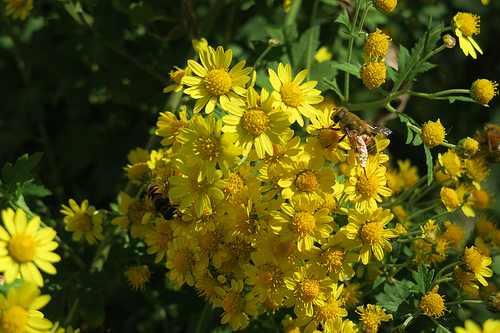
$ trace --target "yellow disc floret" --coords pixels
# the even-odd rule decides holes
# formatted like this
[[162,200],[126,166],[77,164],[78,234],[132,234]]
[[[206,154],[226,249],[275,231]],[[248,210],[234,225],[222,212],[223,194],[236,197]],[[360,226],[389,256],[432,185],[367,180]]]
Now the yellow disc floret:
[[423,141],[429,148],[433,148],[439,145],[444,141],[446,133],[444,128],[439,119],[435,122],[429,121],[422,126],[422,131],[420,135]]
[[498,88],[497,90],[498,85],[496,82],[485,79],[479,79],[474,81],[471,87],[471,98],[475,100],[479,104],[486,106],[489,101],[496,95],[498,95]]
[[363,84],[370,89],[373,89],[378,87],[385,82],[387,70],[383,60],[379,62],[377,61],[366,63],[360,68],[360,74]]
[[205,81],[205,87],[208,92],[213,95],[218,96],[225,95],[230,91],[233,84],[232,79],[227,70],[223,69],[213,69],[206,74]]
[[374,7],[378,10],[382,12],[387,13],[392,12],[396,6],[398,2],[397,0],[374,0],[373,3]]
[[376,32],[369,35],[365,41],[364,47],[364,51],[372,58],[377,59],[384,56],[387,52],[391,38],[385,34],[379,29],[377,27]]
[[283,84],[281,88],[281,93],[283,102],[287,105],[291,107],[297,107],[304,101],[304,97],[302,93],[301,87],[294,82],[290,81],[283,83]]
[[443,296],[442,296],[437,293],[439,286],[436,286],[431,292],[423,297],[422,298],[419,304],[419,307],[422,311],[424,315],[428,316],[432,316],[436,318],[441,317],[446,309]]

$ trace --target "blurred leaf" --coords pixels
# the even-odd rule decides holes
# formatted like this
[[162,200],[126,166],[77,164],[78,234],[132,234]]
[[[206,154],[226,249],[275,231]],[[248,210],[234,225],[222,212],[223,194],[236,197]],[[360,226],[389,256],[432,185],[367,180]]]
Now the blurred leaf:
[[11,163],[7,163],[2,170],[2,177],[3,183],[7,192],[11,193],[13,191],[13,187],[18,183],[26,182],[33,179],[33,175],[29,172],[34,169],[40,161],[43,153],[39,152],[32,155],[31,157],[26,154],[19,158],[13,166]]
[[45,187],[46,186],[35,184],[32,182],[35,180],[31,180],[24,183],[22,188],[22,192],[24,196],[30,196],[43,197],[48,196],[52,194],[52,192]]
[[341,62],[343,63],[331,65],[333,66],[332,67],[349,73],[355,76],[359,79],[360,79],[360,75],[359,71],[361,66],[353,65],[355,64],[350,64],[346,62]]
[[427,145],[423,144],[424,148],[426,157],[427,171],[427,184],[429,187],[432,182],[433,178],[433,162],[432,155],[430,149]]
[[348,31],[351,31],[351,23],[349,17],[349,15],[346,8],[344,8],[344,12],[340,15],[337,18],[334,22],[334,23],[338,23],[344,25],[346,28],[347,26]]
[[89,290],[79,290],[78,295],[80,300],[80,304],[82,316],[84,318],[88,321],[91,326],[96,327],[102,324],[103,320],[104,322],[105,313],[103,305],[104,301],[103,294],[98,290],[87,289]]
[[129,11],[129,16],[132,24],[138,25],[154,21],[156,19],[164,15],[157,13],[153,7],[146,3],[140,2],[135,4]]
[[320,44],[319,39],[320,25],[315,25],[315,26],[305,31],[301,36],[298,42],[292,46],[291,54],[292,62],[292,66],[297,74],[301,69],[310,67],[310,63],[307,63],[308,58],[312,62],[317,49],[318,49]]
[[335,77],[333,81],[326,80],[328,79],[323,78],[324,83],[332,90],[337,94],[341,101],[345,100],[344,99],[344,97],[340,90],[340,89],[338,86],[336,78]]
[[337,71],[334,69],[332,67],[333,62],[329,61],[324,61],[322,62],[317,62],[311,67],[310,74],[310,80],[314,80],[318,82],[316,89],[323,91],[327,90],[328,88],[324,81],[331,79],[336,75]]

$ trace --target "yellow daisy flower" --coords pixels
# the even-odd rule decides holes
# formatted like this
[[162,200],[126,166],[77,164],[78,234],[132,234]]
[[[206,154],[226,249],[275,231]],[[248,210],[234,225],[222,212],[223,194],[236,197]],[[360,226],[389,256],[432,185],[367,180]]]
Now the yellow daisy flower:
[[500,320],[489,318],[483,324],[483,328],[482,328],[473,321],[469,319],[468,318],[465,322],[464,328],[460,327],[455,327],[455,332],[458,333],[495,333],[499,331],[500,329]]
[[354,308],[359,302],[363,294],[363,293],[360,289],[360,284],[356,282],[346,282],[348,281],[344,282],[344,287],[342,291],[341,295],[345,300],[345,307],[348,308]]
[[34,283],[39,286],[44,286],[44,281],[39,269],[49,274],[53,275],[57,273],[56,269],[52,264],[60,261],[61,259],[59,255],[53,252],[58,246],[58,243],[53,240],[56,236],[56,231],[49,227],[39,229],[41,221],[39,216],[34,217],[29,221],[27,221],[26,213],[20,209],[15,212],[10,208],[2,211],[1,214],[4,226],[0,226],[0,266],[5,278],[5,282],[10,284],[16,279],[19,273],[23,279]]
[[199,233],[194,236],[199,248],[200,254],[208,256],[212,265],[216,268],[220,268],[223,261],[229,260],[228,254],[228,250],[224,242],[225,237],[227,234],[227,230],[223,224],[218,224],[213,231],[208,231],[204,234]]
[[162,217],[157,217],[154,221],[154,225],[150,225],[152,226],[144,231],[144,242],[148,245],[147,253],[151,255],[156,253],[156,256],[154,262],[158,263],[164,258],[166,254],[168,249],[168,245],[173,239],[173,231],[171,225],[172,222],[170,220],[166,220]]
[[213,182],[215,178],[215,174],[218,166],[225,177],[229,177],[229,168],[234,165],[238,164],[240,160],[238,156],[241,155],[241,149],[233,145],[237,138],[237,134],[231,133],[221,134],[222,124],[222,120],[216,120],[214,115],[210,114],[205,121],[202,115],[196,114],[190,121],[190,128],[186,128],[182,129],[182,134],[177,137],[184,146],[178,150],[179,155],[184,156],[188,166],[199,165],[198,183],[206,178],[208,182]]
[[29,16],[30,11],[33,9],[33,0],[4,0],[7,4],[6,3],[5,14],[7,16],[12,15],[13,18],[16,19],[20,17],[24,21],[28,15]]
[[493,271],[490,268],[486,267],[492,263],[491,257],[484,256],[479,252],[475,246],[468,248],[466,247],[458,259],[463,262],[459,267],[465,271],[473,273],[479,282],[484,286],[488,286],[488,282],[483,277],[490,277],[493,275]]
[[225,51],[220,45],[216,51],[209,45],[207,50],[200,50],[199,57],[200,55],[201,64],[192,60],[188,60],[188,64],[194,75],[190,76],[184,76],[181,83],[189,86],[183,92],[198,100],[194,108],[193,112],[198,114],[204,107],[207,114],[213,112],[218,100],[224,109],[229,100],[245,94],[245,90],[244,86],[250,79],[248,75],[253,70],[252,67],[243,69],[245,65],[245,61],[241,61],[229,70],[232,58],[232,50]]
[[447,310],[444,304],[444,297],[437,292],[440,286],[436,285],[433,290],[426,295],[422,297],[419,303],[419,307],[422,311],[424,315],[433,317],[438,318],[444,315],[444,311]]
[[396,229],[385,229],[384,227],[393,219],[394,215],[388,210],[384,210],[380,207],[374,211],[367,209],[364,214],[356,210],[350,209],[348,213],[349,224],[341,228],[341,231],[346,234],[347,238],[353,240],[360,241],[363,246],[359,254],[358,260],[361,260],[364,265],[367,265],[371,258],[372,253],[378,261],[382,261],[386,252],[392,252],[392,246],[387,238],[395,238],[400,236]]
[[471,294],[473,293],[473,289],[479,289],[479,286],[478,286],[472,281],[475,280],[475,276],[473,273],[464,271],[458,266],[457,265],[454,269],[453,274],[453,281],[460,285],[461,294]]
[[215,287],[215,290],[221,299],[216,299],[212,302],[218,307],[222,307],[224,311],[222,315],[221,323],[224,324],[229,323],[233,330],[234,331],[247,327],[249,323],[248,319],[248,315],[254,316],[258,316],[257,303],[258,300],[251,291],[244,296],[242,295],[244,284],[242,280],[231,280],[231,288],[225,287]]
[[220,170],[216,170],[212,181],[209,181],[205,178],[200,181],[199,178],[199,166],[188,167],[185,162],[179,159],[174,162],[176,168],[182,173],[182,176],[175,176],[169,177],[169,183],[173,186],[169,191],[169,196],[173,199],[182,198],[179,209],[183,211],[191,205],[194,205],[195,210],[198,217],[202,215],[205,210],[210,213],[212,213],[212,207],[211,200],[221,200],[225,197],[222,191],[228,184],[222,179],[222,173]]
[[207,301],[213,305],[213,301],[219,296],[215,290],[215,287],[223,287],[223,283],[226,283],[226,278],[220,274],[216,279],[209,270],[207,270],[201,274],[197,274],[195,271],[196,282],[195,284],[195,288],[197,291],[199,297],[204,297],[205,301]]
[[281,236],[280,241],[287,241],[292,240],[297,242],[299,251],[303,252],[311,249],[313,245],[313,241],[317,241],[322,245],[334,229],[330,224],[333,222],[333,218],[329,215],[329,211],[326,207],[316,212],[316,204],[305,195],[293,197],[290,201],[290,204],[286,203],[281,204],[280,211],[271,211],[271,215],[274,219],[270,222],[270,226],[273,232]]
[[387,321],[393,319],[393,316],[389,314],[386,314],[384,309],[380,305],[366,304],[366,310],[364,306],[357,306],[356,311],[360,316],[360,326],[366,327],[369,331],[374,333],[378,332],[378,328],[383,321]]
[[120,195],[120,203],[118,206],[118,211],[125,215],[118,217],[114,218],[111,222],[112,225],[118,225],[123,228],[127,228],[131,223],[131,234],[133,238],[141,238],[144,229],[144,225],[150,221],[152,215],[150,209],[142,203],[138,202],[133,199],[127,194],[122,192]]
[[183,77],[190,75],[192,71],[190,67],[188,67],[185,69],[180,69],[179,67],[175,66],[174,65],[175,71],[173,70],[169,73],[170,77],[170,80],[174,82],[174,84],[172,84],[164,88],[163,92],[166,93],[174,91],[174,92],[178,92],[182,90],[183,86],[182,81]]
[[142,292],[145,288],[145,284],[150,281],[151,273],[147,265],[143,265],[139,266],[130,267],[124,274],[124,275],[132,286],[132,290],[136,291],[140,289]]
[[273,155],[273,148],[272,143],[279,144],[285,143],[277,133],[282,133],[287,129],[290,124],[288,114],[284,112],[275,112],[273,107],[274,99],[269,93],[267,89],[263,88],[259,97],[253,87],[249,87],[246,92],[246,101],[238,99],[232,100],[226,104],[226,109],[231,115],[224,116],[222,119],[226,125],[221,130],[226,133],[237,133],[238,137],[235,144],[243,149],[242,155],[248,155],[253,146],[260,160],[266,155],[264,154]]
[[459,43],[460,47],[466,56],[470,55],[476,60],[476,49],[481,55],[483,52],[479,46],[474,40],[471,36],[474,34],[479,34],[480,30],[479,21],[480,17],[474,14],[458,12],[454,17],[452,22],[452,26],[454,29],[455,34],[459,39]]
[[59,211],[65,215],[64,221],[66,225],[65,230],[72,232],[78,242],[83,236],[88,243],[92,245],[97,243],[96,239],[100,240],[104,239],[102,223],[103,215],[102,213],[96,213],[96,208],[93,206],[88,206],[88,200],[84,200],[80,207],[73,199],[69,199],[69,205],[71,206],[62,205],[63,209]]
[[396,162],[398,163],[400,176],[404,182],[403,189],[407,189],[409,188],[417,182],[419,178],[417,166],[411,166],[411,162],[410,159],[406,159],[405,161],[399,160]]
[[134,164],[148,161],[150,157],[150,155],[148,151],[140,147],[136,147],[138,148],[131,150],[127,156],[127,158],[130,164]]
[[285,66],[281,63],[278,64],[278,74],[272,69],[268,70],[270,82],[274,89],[272,94],[276,100],[275,106],[280,108],[284,111],[289,113],[291,123],[297,122],[301,126],[305,125],[302,116],[311,118],[318,114],[318,110],[311,105],[317,104],[323,101],[320,90],[314,89],[317,83],[316,81],[311,81],[301,84],[307,75],[307,70],[303,70],[292,79],[290,63]]
[[35,333],[47,333],[53,326],[52,322],[44,317],[42,313],[38,310],[44,307],[52,298],[48,295],[41,295],[40,289],[34,284],[24,282],[19,288],[11,287],[8,291],[7,297],[0,293],[0,332],[11,333],[20,333],[24,332]]
[[194,284],[194,279],[193,274],[202,274],[208,268],[208,256],[199,254],[195,240],[187,235],[174,238],[173,242],[168,243],[167,258],[166,267],[171,270],[166,275],[174,285],[174,289],[177,290],[185,283],[192,287]]
[[475,100],[478,103],[484,106],[488,106],[487,103],[496,95],[498,95],[498,83],[485,79],[478,79],[472,83],[471,90],[471,98]]
[[156,129],[155,134],[164,138],[161,142],[162,146],[167,146],[174,145],[174,152],[180,147],[180,143],[177,138],[181,133],[181,128],[188,128],[187,111],[187,107],[184,105],[182,110],[179,114],[179,120],[172,112],[160,112],[160,116],[158,119],[157,125],[158,129]]
[[327,50],[329,49],[325,46],[321,46],[323,47],[320,47],[314,57],[315,59],[315,61],[319,62],[328,61],[332,59],[332,53]]
[[346,180],[345,187],[345,193],[348,194],[351,201],[351,205],[355,204],[355,209],[358,211],[362,211],[369,208],[373,211],[377,208],[377,202],[382,202],[382,197],[387,197],[391,196],[392,192],[387,186],[386,172],[386,168],[379,163],[379,158],[376,156],[370,156],[366,165],[365,168],[358,164],[351,170],[350,175]]
[[429,148],[433,148],[439,145],[445,141],[446,132],[439,119],[435,122],[429,121],[422,125],[422,129],[420,135],[423,141]]

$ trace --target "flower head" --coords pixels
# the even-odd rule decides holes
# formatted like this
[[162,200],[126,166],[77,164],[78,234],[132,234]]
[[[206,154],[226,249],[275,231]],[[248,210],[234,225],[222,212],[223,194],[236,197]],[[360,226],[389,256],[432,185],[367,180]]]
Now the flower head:
[[420,299],[419,307],[422,311],[424,315],[428,316],[432,316],[436,318],[443,316],[446,309],[444,302],[444,297],[437,293],[439,286],[436,286],[431,292],[424,296]]
[[180,143],[177,138],[181,133],[181,129],[189,127],[187,126],[188,121],[186,115],[187,111],[187,107],[185,105],[182,110],[179,114],[179,120],[173,113],[169,112],[160,112],[160,116],[157,122],[158,129],[156,129],[155,134],[165,138],[160,142],[164,146],[169,146],[173,144],[176,146],[180,146]]
[[5,10],[5,15],[9,16],[10,14],[15,19],[19,18],[19,17],[23,20],[25,20],[28,15],[33,8],[33,0],[5,0],[3,1],[7,3]]
[[148,245],[147,253],[151,255],[156,253],[156,256],[154,262],[157,263],[161,261],[167,252],[168,248],[168,244],[173,240],[173,232],[170,220],[166,220],[162,217],[156,217],[154,223],[144,234],[145,237],[144,242]]
[[429,148],[433,148],[441,144],[445,139],[446,132],[439,119],[435,122],[429,121],[425,123],[422,127],[422,131],[420,135],[423,141]]
[[136,290],[140,289],[142,291],[146,287],[144,287],[147,282],[149,282],[151,276],[151,272],[146,265],[130,267],[124,274],[127,279],[132,286],[132,290]]
[[329,49],[325,46],[321,46],[323,47],[320,47],[315,55],[315,60],[318,62],[328,61],[332,59],[332,53],[327,50]]
[[192,70],[191,70],[190,66],[185,69],[180,69],[179,67],[175,66],[174,65],[175,71],[173,70],[169,73],[171,81],[175,82],[165,88],[164,87],[163,93],[167,93],[172,91],[177,92],[181,91],[183,87],[182,81],[182,77],[190,75]]
[[483,324],[483,329],[479,326],[473,321],[469,319],[465,321],[465,323],[464,328],[460,327],[455,327],[455,332],[458,333],[495,333],[499,331],[500,329],[500,320],[489,318]]
[[69,199],[69,205],[71,206],[62,205],[63,209],[60,212],[67,216],[63,219],[66,225],[65,229],[70,232],[74,232],[74,236],[78,242],[83,236],[90,245],[97,243],[96,239],[102,240],[104,239],[102,223],[103,215],[102,213],[96,213],[96,210],[94,206],[88,206],[88,200],[84,200],[80,207],[73,199]]
[[43,314],[38,310],[44,307],[52,298],[48,295],[41,295],[40,289],[34,284],[25,281],[19,288],[11,287],[8,292],[7,297],[0,293],[0,332],[4,333],[21,333],[25,332],[36,333],[47,333],[51,329],[53,325],[51,321],[43,317]]
[[479,34],[480,30],[479,24],[480,20],[479,16],[473,14],[458,12],[454,17],[452,22],[452,26],[456,35],[459,39],[459,43],[460,47],[466,56],[470,55],[476,60],[476,49],[480,54],[484,54],[481,49],[471,36],[474,34]]
[[285,66],[279,62],[277,73],[271,69],[268,70],[270,82],[274,89],[272,94],[276,101],[276,107],[281,109],[285,112],[289,113],[291,123],[297,122],[301,126],[305,125],[302,116],[310,118],[317,115],[318,111],[312,105],[317,104],[323,101],[323,97],[320,95],[320,91],[314,88],[318,82],[315,81],[303,82],[307,75],[307,70],[303,70],[292,79],[291,68],[290,63]]
[[498,95],[498,83],[485,79],[478,79],[472,83],[471,90],[471,98],[478,103],[487,107],[487,103],[496,95]]
[[190,286],[194,286],[194,281],[193,274],[201,275],[208,268],[208,256],[199,254],[195,240],[187,236],[181,236],[176,238],[168,244],[167,259],[166,267],[171,270],[166,275],[174,285],[175,290],[178,290],[185,282]]
[[237,98],[245,93],[244,85],[250,80],[248,74],[252,71],[252,67],[243,69],[245,65],[245,61],[241,61],[229,70],[232,58],[232,50],[225,51],[220,45],[216,50],[209,46],[207,50],[200,50],[199,57],[200,55],[201,64],[192,60],[188,60],[188,65],[194,75],[183,77],[181,83],[190,86],[183,92],[198,100],[194,108],[193,112],[198,114],[204,107],[207,114],[211,113],[219,100],[223,108],[230,98]]
[[388,35],[384,34],[381,30],[377,28],[375,32],[370,34],[365,41],[364,46],[364,51],[367,56],[364,60],[368,62],[370,59],[377,60],[381,57],[384,57],[387,53],[389,45],[389,41],[392,39]]
[[487,286],[488,282],[483,277],[492,277],[493,272],[490,268],[486,267],[492,263],[491,257],[484,256],[478,251],[476,247],[473,246],[469,248],[466,247],[460,256],[460,260],[462,261],[460,268],[467,272],[473,273],[477,279],[483,286]]
[[387,321],[394,318],[391,314],[386,314],[384,309],[380,305],[366,304],[366,310],[364,306],[357,306],[356,311],[360,316],[360,325],[365,327],[371,332],[376,333],[380,325],[383,321]]
[[6,283],[12,283],[20,273],[22,278],[39,286],[44,286],[44,281],[39,269],[45,272],[52,275],[56,274],[56,269],[52,264],[61,260],[60,256],[53,252],[58,247],[58,243],[54,241],[56,235],[56,231],[49,227],[39,229],[41,221],[40,217],[36,216],[29,221],[27,221],[26,213],[20,209],[15,212],[10,208],[2,211],[1,214],[5,228],[0,225],[0,269],[3,273]]
[[384,83],[387,75],[387,71],[384,60],[379,61],[371,61],[363,65],[360,69],[360,75],[363,83],[366,87],[370,89],[374,89],[378,87]]

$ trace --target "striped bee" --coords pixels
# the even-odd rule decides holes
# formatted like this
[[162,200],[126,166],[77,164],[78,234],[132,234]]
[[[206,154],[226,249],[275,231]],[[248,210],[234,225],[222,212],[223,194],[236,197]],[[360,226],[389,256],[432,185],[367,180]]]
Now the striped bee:
[[168,181],[165,181],[165,185],[161,185],[153,182],[148,185],[146,192],[149,199],[150,200],[155,211],[163,216],[167,220],[174,220],[177,216],[177,209],[172,203],[168,195]]

